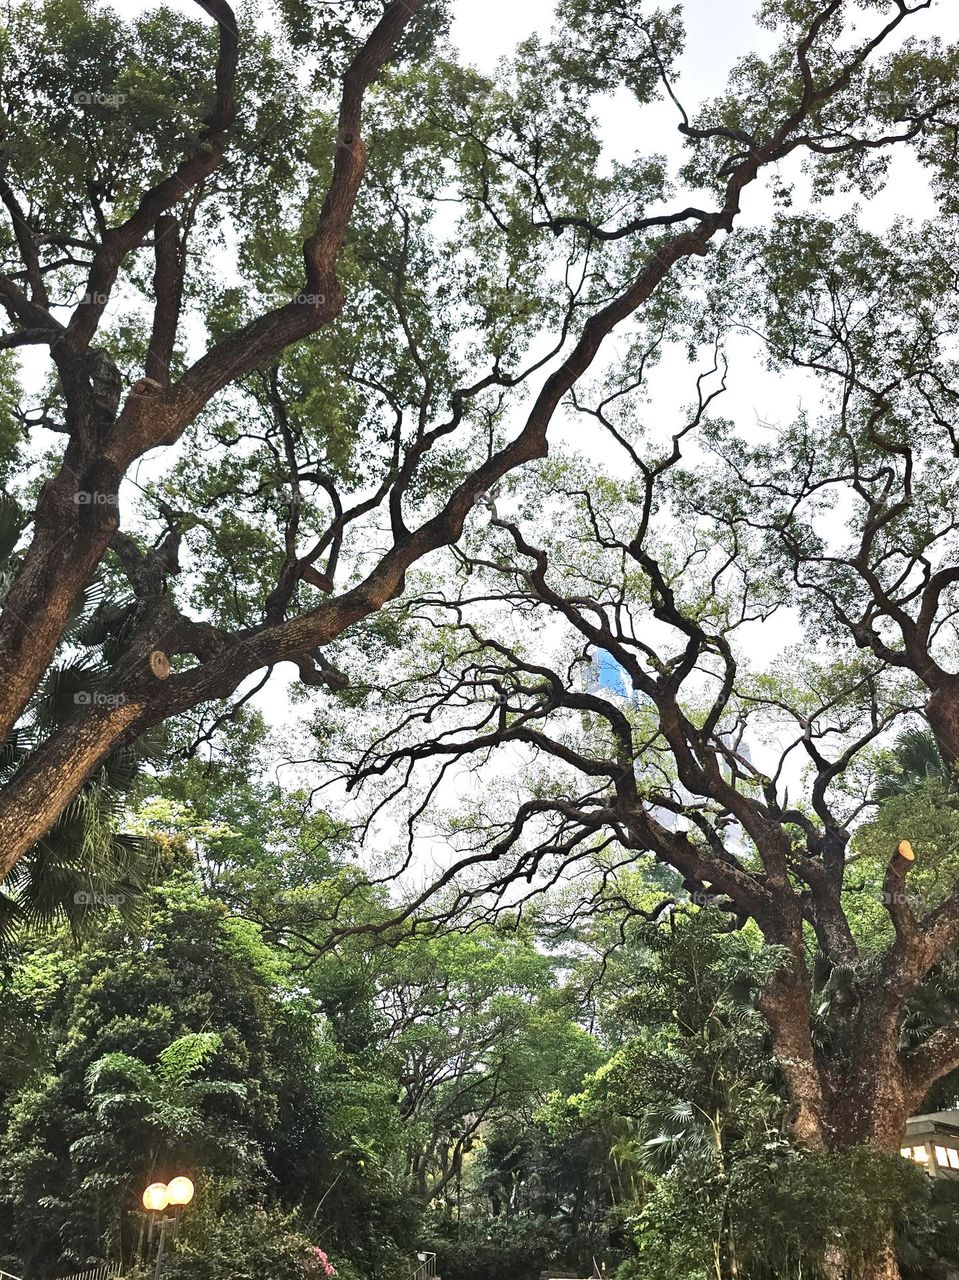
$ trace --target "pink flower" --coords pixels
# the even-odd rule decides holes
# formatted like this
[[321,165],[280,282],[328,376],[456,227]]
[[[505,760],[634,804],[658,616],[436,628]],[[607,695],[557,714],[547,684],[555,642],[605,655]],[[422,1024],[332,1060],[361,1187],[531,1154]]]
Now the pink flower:
[[334,1277],[336,1273],[334,1267],[330,1262],[326,1253],[320,1247],[314,1247],[314,1253],[315,1257],[322,1267],[327,1277]]

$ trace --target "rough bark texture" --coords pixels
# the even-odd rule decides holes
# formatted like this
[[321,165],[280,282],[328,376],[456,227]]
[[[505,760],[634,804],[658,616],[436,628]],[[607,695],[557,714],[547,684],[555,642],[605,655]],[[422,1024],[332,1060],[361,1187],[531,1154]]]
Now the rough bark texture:
[[844,1253],[840,1246],[833,1250],[826,1256],[824,1269],[828,1280],[900,1280],[900,1271],[891,1242],[880,1246],[873,1256],[862,1263],[853,1262]]
[[959,762],[959,687],[952,680],[934,691],[927,704],[926,713],[944,759],[950,766],[955,767]]
[[[863,1146],[883,1155],[894,1155],[903,1144],[909,1108],[895,1030],[869,1049],[852,1071],[825,1060],[817,1061],[808,1039],[808,995],[796,984],[796,995],[766,997],[761,1006],[771,1025],[776,1056],[782,1068],[792,1104],[790,1131],[797,1144],[815,1149],[836,1150],[851,1146]],[[824,1260],[828,1280],[898,1280],[900,1275],[891,1236],[863,1261],[850,1259],[839,1242]]]

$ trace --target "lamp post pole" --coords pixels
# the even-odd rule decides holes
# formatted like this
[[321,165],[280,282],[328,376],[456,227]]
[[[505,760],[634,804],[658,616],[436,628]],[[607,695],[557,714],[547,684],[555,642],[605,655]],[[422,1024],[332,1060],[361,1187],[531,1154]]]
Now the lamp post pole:
[[167,1227],[175,1222],[175,1217],[168,1217],[164,1215],[160,1220],[160,1229],[157,1259],[155,1274],[155,1280],[161,1280],[164,1258],[166,1234]]
[[[186,1206],[193,1200],[194,1186],[191,1180],[183,1175],[173,1179],[169,1184],[153,1183],[143,1193],[143,1206],[153,1215],[159,1214],[159,1237],[155,1276],[154,1280],[161,1280],[164,1261],[167,1228],[177,1223],[176,1213],[178,1208]],[[156,1217],[151,1216],[151,1238]],[[172,1216],[166,1216],[165,1210],[172,1207]]]

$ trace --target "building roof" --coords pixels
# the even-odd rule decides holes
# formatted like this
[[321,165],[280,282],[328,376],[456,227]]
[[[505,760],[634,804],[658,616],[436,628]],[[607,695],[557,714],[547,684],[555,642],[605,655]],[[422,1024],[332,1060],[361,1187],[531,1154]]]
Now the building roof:
[[959,1142],[959,1110],[951,1110],[923,1114],[910,1117],[907,1122],[906,1131],[907,1137],[914,1137],[922,1135],[934,1135],[951,1138]]

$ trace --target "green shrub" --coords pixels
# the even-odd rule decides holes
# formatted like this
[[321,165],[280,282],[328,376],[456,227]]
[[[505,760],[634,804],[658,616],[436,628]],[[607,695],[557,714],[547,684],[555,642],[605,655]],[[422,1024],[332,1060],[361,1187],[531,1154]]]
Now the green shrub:
[[584,1234],[571,1241],[561,1222],[542,1217],[525,1218],[499,1218],[484,1222],[464,1224],[455,1238],[435,1238],[429,1247],[437,1252],[437,1269],[444,1280],[537,1280],[545,1266],[554,1263],[559,1271],[580,1268],[582,1276],[590,1273],[592,1254],[600,1255],[603,1251],[601,1244]]
[[[231,1213],[218,1218],[194,1223],[188,1235],[176,1243],[164,1271],[164,1280],[266,1280],[326,1280],[326,1272],[315,1252],[316,1246],[298,1230],[294,1219],[257,1209],[244,1212]],[[337,1280],[351,1280],[348,1268],[337,1268]]]

